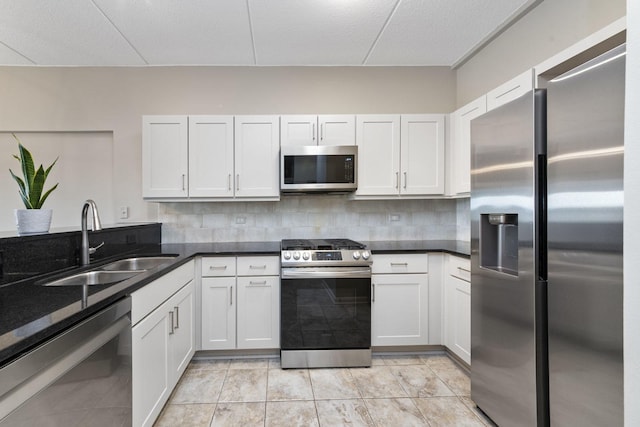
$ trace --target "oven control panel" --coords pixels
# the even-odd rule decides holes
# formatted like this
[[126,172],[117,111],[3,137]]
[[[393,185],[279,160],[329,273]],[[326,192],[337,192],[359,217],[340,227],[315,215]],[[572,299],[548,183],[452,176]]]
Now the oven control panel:
[[361,251],[355,250],[310,250],[288,251],[286,250],[282,252],[282,261],[283,265],[298,265],[302,264],[309,265],[328,265],[326,264],[338,265],[342,263],[349,263],[350,266],[355,262],[357,263],[370,264],[370,252],[366,250]]

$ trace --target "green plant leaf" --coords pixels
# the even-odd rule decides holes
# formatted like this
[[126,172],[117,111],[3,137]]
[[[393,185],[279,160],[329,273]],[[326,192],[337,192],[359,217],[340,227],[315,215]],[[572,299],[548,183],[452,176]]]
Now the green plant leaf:
[[24,204],[27,209],[40,209],[52,191],[58,187],[58,182],[43,195],[42,193],[44,189],[45,182],[51,170],[58,160],[58,158],[45,170],[42,164],[36,170],[32,155],[27,148],[23,146],[16,135],[12,134],[18,143],[19,149],[19,156],[15,155],[12,156],[20,162],[23,175],[21,179],[9,168],[10,173],[18,185],[19,189],[19,194]]
[[33,181],[31,186],[29,189],[29,199],[31,204],[34,208],[39,209],[41,204],[40,201],[44,185],[45,179],[45,173],[42,165],[40,165],[33,177]]
[[40,200],[39,207],[37,208],[41,208],[45,201],[48,197],[50,193],[58,187],[58,183],[57,183],[45,193]]

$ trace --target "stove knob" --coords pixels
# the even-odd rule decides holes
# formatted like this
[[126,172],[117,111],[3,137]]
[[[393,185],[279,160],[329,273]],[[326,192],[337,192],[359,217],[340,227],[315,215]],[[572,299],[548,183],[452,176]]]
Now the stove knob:
[[293,252],[293,259],[295,260],[299,260],[300,258],[300,253],[298,251],[294,251],[296,252]]
[[355,260],[361,259],[360,258],[361,255],[359,251],[354,251],[352,255]]
[[285,260],[289,260],[291,257],[291,253],[288,251],[284,251],[283,256],[283,257]]
[[362,252],[362,257],[364,260],[368,260],[369,259],[371,254],[370,253],[370,252],[366,250]]
[[309,260],[310,256],[311,255],[307,252],[303,252],[302,257],[304,261]]

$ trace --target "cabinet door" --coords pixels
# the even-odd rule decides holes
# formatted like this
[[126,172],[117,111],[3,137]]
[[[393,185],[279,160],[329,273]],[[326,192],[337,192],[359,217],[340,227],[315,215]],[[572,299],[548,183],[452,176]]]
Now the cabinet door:
[[279,318],[280,307],[279,300],[279,277],[271,276],[257,276],[253,277],[238,277],[237,336],[237,345],[239,349],[275,348],[279,348],[280,337]]
[[485,113],[486,111],[486,96],[482,96],[464,107],[456,111],[453,115],[453,135],[450,142],[452,146],[450,164],[452,171],[451,179],[452,177],[451,194],[462,194],[470,192],[470,161],[471,139],[471,120]]
[[164,198],[168,197],[175,198],[188,197],[188,137],[187,116],[143,116],[142,137],[142,165],[143,197],[152,198]]
[[511,80],[503,84],[491,91],[487,93],[487,111],[490,111],[519,97],[532,90],[534,86],[534,69],[529,69]]
[[159,414],[164,404],[169,397],[173,387],[170,376],[170,349],[170,326],[169,311],[161,306],[132,328],[132,382],[133,426],[151,426]]
[[399,195],[400,168],[400,115],[363,115],[356,118],[356,142],[358,146],[358,188],[355,194],[364,196],[375,195]]
[[445,344],[450,350],[464,361],[469,364],[471,363],[470,353],[471,351],[470,336],[471,323],[470,319],[471,313],[470,283],[455,277],[449,275],[446,279],[445,302]]
[[170,374],[173,378],[172,387],[177,383],[180,377],[185,370],[195,352],[194,305],[194,284],[192,280],[169,300],[170,319],[173,323],[170,327],[171,332],[170,339],[170,346],[171,350],[170,363]]
[[351,115],[322,115],[318,117],[319,129],[319,136],[318,145],[332,146],[343,145],[355,145],[355,116]]
[[445,160],[444,115],[436,114],[422,114],[418,115],[401,115],[401,146],[400,150],[401,156],[401,184],[400,194],[411,195],[421,195],[444,194]]
[[202,350],[234,349],[236,345],[236,304],[235,285],[236,281],[235,277],[210,277],[202,279],[202,299],[201,303],[202,323]]
[[398,275],[373,275],[372,280],[372,346],[409,345],[426,345],[428,341],[428,274],[400,274]]
[[235,197],[279,198],[279,116],[235,116]]
[[234,139],[233,116],[189,116],[189,197],[233,197],[233,185]]
[[281,133],[280,146],[302,146],[317,145],[318,141],[317,134],[317,116],[313,115],[290,115],[286,116],[281,116]]

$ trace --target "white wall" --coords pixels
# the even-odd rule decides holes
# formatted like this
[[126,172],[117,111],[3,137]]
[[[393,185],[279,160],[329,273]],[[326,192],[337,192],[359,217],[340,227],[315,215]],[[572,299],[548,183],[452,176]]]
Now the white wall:
[[625,370],[625,427],[640,426],[640,354],[640,283],[637,266],[640,255],[640,198],[640,140],[640,71],[640,3],[636,0],[628,0],[627,9],[627,36],[625,130],[625,164],[624,169],[625,179],[624,240],[624,348]]
[[457,107],[462,106],[499,85],[552,56],[625,15],[625,0],[545,0],[489,44],[457,70]]
[[[57,162],[51,170],[45,185],[45,191],[58,183],[58,187],[50,194],[42,207],[53,210],[52,229],[72,226],[79,227],[82,207],[85,200],[91,198],[97,203],[101,219],[106,224],[114,223],[113,209],[114,199],[112,182],[113,170],[113,138],[111,132],[42,132],[36,133],[23,132],[15,134],[31,153],[37,168],[41,163],[45,169],[57,158]],[[0,158],[0,171],[1,175],[0,196],[2,203],[0,210],[0,230],[15,230],[13,208],[24,208],[18,193],[18,187],[9,174],[8,168],[22,178],[20,163],[8,154],[18,154],[18,144],[10,133],[0,133],[0,144],[2,148]],[[84,163],[85,158],[101,160]]]
[[[0,132],[35,132],[104,131],[112,133],[113,172],[111,177],[101,181],[113,187],[113,200],[100,206],[102,215],[116,219],[118,206],[129,206],[130,221],[157,220],[157,204],[144,202],[141,195],[141,116],[145,114],[276,114],[299,113],[315,114],[346,113],[435,113],[452,111],[455,103],[455,73],[447,67],[142,67],[71,68],[67,67],[0,67]],[[15,185],[6,170],[0,174],[0,194],[14,194]],[[3,200],[0,206],[0,218],[10,218],[17,203],[15,198]],[[92,197],[101,190],[78,174],[76,181],[84,185],[82,197]],[[90,166],[102,166],[107,160],[102,156],[86,155],[84,160]],[[1,143],[0,157],[10,158],[14,151],[14,145]],[[60,185],[57,196],[64,200],[69,187]],[[1,221],[0,231],[7,228],[7,221]]]

